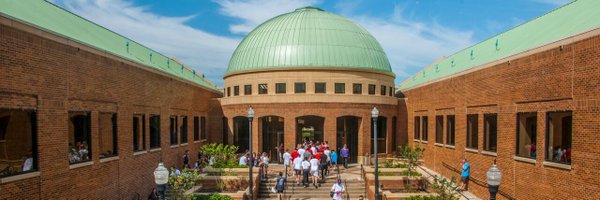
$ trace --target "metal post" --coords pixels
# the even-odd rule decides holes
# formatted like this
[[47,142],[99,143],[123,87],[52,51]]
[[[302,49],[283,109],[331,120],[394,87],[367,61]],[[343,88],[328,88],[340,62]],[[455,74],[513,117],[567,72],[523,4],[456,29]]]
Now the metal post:
[[157,187],[157,191],[159,195],[159,199],[162,200],[166,199],[165,198],[165,186],[167,185],[163,184],[158,184]]
[[249,181],[249,199],[252,200],[253,200],[253,170],[254,160],[252,152],[253,152],[252,144],[253,142],[252,137],[253,139],[252,132],[252,128],[253,116],[249,117],[249,150],[250,154]]
[[496,195],[499,190],[499,186],[495,186],[489,185],[488,187],[490,194],[490,200],[496,200]]
[[378,165],[378,158],[377,135],[377,117],[373,117],[374,128],[373,135],[374,157],[375,165],[374,169],[375,173],[375,200],[379,200],[379,192]]

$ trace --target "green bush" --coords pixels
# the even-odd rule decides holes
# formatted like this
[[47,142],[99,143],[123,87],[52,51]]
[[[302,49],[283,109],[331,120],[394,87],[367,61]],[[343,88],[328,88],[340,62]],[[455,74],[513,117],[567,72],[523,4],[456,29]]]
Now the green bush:
[[184,195],[185,191],[191,189],[195,184],[198,179],[199,181],[199,172],[196,170],[189,171],[189,170],[185,168],[181,170],[179,175],[175,174],[176,169],[171,169],[171,175],[168,177],[169,181],[169,188],[167,192],[170,194],[171,199],[185,199]]
[[209,195],[194,194],[188,197],[188,200],[232,200],[232,198],[230,196],[218,194],[219,193],[213,193]]
[[213,143],[207,144],[202,146],[202,151],[210,156],[214,157],[212,168],[244,168],[247,166],[242,166],[238,165],[238,161],[236,158],[236,152],[238,151],[238,147],[233,145],[226,145]]
[[425,196],[418,195],[414,196],[411,196],[405,199],[408,200],[442,200],[437,196]]

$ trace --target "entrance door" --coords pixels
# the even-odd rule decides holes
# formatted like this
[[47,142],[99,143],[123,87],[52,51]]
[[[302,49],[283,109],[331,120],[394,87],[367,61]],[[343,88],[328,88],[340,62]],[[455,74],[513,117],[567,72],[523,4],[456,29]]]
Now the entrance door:
[[359,117],[351,116],[343,116],[337,118],[337,147],[336,152],[343,147],[344,143],[349,148],[350,152],[350,156],[349,163],[356,163],[357,161],[358,151],[357,146],[358,148],[358,134],[360,119]]
[[245,152],[249,147],[249,120],[247,117],[239,116],[238,116],[233,118],[234,140],[233,144],[239,147],[238,152],[239,153]]
[[271,162],[281,162],[281,156],[278,151],[278,146],[284,143],[284,118],[277,116],[266,116],[260,118],[262,133],[263,142],[262,151],[267,153],[271,157]]
[[297,132],[296,143],[301,145],[304,141],[308,140],[323,142],[323,138],[324,118],[323,117],[310,115],[311,116],[302,116],[296,118],[296,128]]

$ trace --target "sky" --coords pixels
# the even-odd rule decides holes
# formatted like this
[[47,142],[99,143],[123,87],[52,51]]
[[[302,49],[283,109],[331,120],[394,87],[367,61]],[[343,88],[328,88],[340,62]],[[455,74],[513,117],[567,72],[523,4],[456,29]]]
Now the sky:
[[570,0],[378,0],[49,0],[55,4],[168,56],[176,58],[197,71],[204,74],[209,80],[219,85],[223,85],[223,76],[233,52],[244,36],[264,21],[281,14],[293,11],[297,8],[307,6],[314,6],[348,18],[367,29],[379,42],[385,51],[395,74],[397,84],[408,78],[440,57],[447,56],[537,17],[570,2]]

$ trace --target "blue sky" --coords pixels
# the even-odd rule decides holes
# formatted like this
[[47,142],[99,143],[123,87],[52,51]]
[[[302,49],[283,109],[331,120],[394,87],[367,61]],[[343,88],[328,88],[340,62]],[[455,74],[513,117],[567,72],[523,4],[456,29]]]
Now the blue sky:
[[245,35],[262,22],[277,15],[292,11],[296,8],[311,5],[347,17],[364,27],[378,40],[384,49],[397,76],[396,83],[401,82],[438,58],[451,54],[541,15],[569,2],[571,0],[419,0],[403,1],[381,0],[51,0],[51,2],[169,56],[174,57],[205,75],[210,80],[220,85],[230,57],[235,48]]

